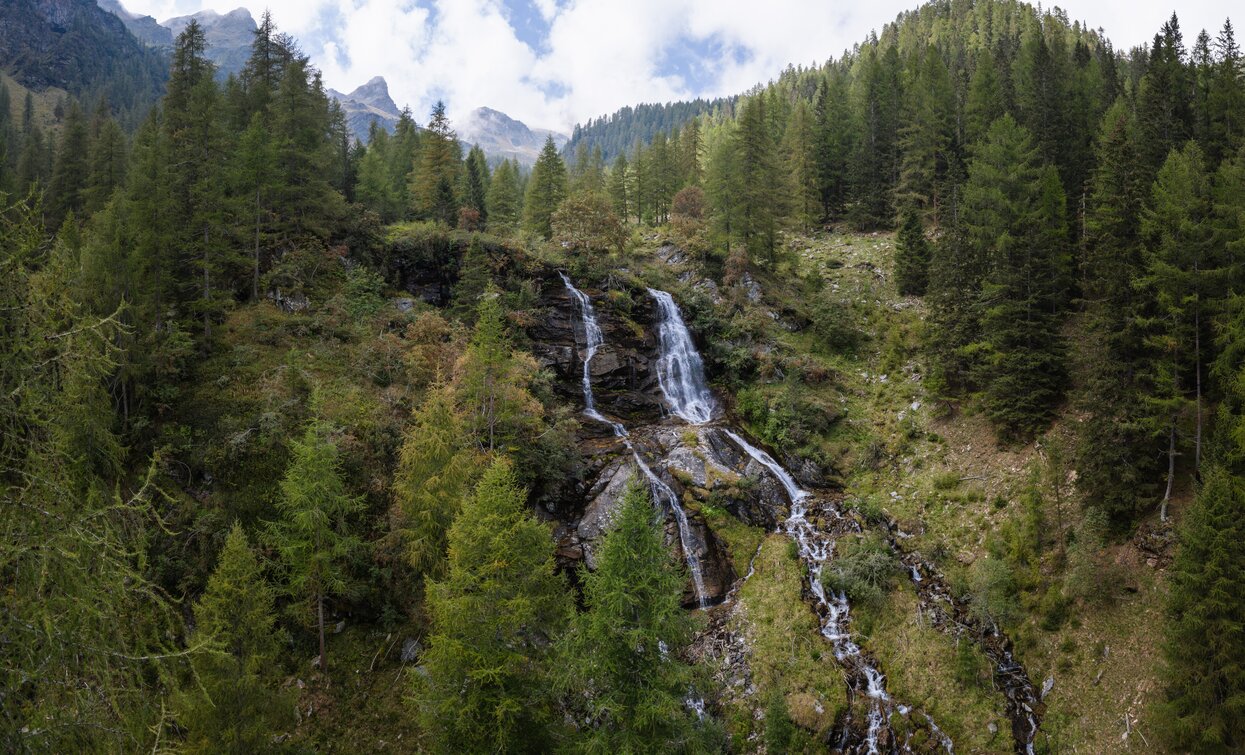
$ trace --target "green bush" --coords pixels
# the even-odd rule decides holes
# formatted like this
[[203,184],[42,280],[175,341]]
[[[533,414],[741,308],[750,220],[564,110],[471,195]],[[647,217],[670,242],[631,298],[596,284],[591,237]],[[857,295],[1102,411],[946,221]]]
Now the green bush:
[[876,534],[853,541],[840,540],[837,545],[841,552],[824,573],[822,579],[824,586],[837,592],[843,592],[854,603],[876,608],[881,605],[887,592],[894,588],[901,573],[901,567],[893,551]]

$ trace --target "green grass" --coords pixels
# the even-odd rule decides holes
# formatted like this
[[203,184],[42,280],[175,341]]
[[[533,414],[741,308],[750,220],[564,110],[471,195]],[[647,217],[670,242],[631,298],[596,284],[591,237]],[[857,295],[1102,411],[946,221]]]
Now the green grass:
[[800,726],[816,734],[823,734],[831,728],[837,715],[847,706],[846,689],[841,669],[835,661],[829,644],[820,636],[818,619],[803,598],[804,567],[793,551],[790,540],[783,535],[771,534],[765,540],[755,562],[755,572],[740,591],[741,627],[751,648],[750,660],[757,691],[756,703],[759,708],[775,690],[785,696],[792,720]]

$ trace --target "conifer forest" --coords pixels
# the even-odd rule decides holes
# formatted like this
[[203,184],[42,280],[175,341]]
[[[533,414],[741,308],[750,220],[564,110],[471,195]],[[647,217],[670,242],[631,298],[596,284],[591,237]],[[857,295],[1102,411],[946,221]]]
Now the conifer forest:
[[1245,62],[1231,19],[1210,30],[1187,29],[1176,12],[1136,48],[1059,10],[1012,0],[935,0],[903,12],[851,46],[730,96],[628,106],[611,115],[585,113],[566,141],[549,134],[534,161],[494,155],[464,136],[447,102],[355,129],[346,105],[276,13],[260,12],[236,71],[215,61],[207,18],[190,17],[160,46],[134,36],[140,19],[82,0],[0,2],[0,751],[15,753],[845,753],[1245,753]]

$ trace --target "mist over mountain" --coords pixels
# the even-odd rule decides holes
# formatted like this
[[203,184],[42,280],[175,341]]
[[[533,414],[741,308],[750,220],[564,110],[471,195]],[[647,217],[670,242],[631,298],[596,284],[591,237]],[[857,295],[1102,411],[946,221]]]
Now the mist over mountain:
[[499,111],[486,107],[480,107],[473,110],[465,122],[457,125],[458,138],[466,145],[478,144],[490,159],[513,159],[526,166],[533,166],[548,137],[552,137],[556,146],[561,149],[569,139],[567,135],[546,129],[533,128]]

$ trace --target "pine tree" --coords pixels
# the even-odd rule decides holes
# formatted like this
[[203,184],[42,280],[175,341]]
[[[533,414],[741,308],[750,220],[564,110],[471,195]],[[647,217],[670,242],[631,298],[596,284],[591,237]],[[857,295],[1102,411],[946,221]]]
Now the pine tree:
[[533,168],[528,187],[523,216],[523,227],[525,231],[546,239],[552,237],[551,217],[567,194],[566,168],[551,135],[549,136]]
[[275,732],[294,721],[294,701],[289,693],[278,690],[279,676],[277,661],[281,644],[280,633],[275,626],[274,595],[240,525],[235,523],[227,538],[205,592],[194,606],[195,627],[187,643],[193,650],[194,677],[176,702],[178,724],[186,731],[185,749],[191,752],[224,752],[240,754],[270,750]]
[[694,685],[693,669],[678,658],[691,636],[690,619],[680,606],[684,578],[664,544],[664,536],[644,487],[633,480],[627,487],[613,523],[596,555],[596,570],[582,573],[586,610],[576,618],[572,630],[561,643],[566,661],[564,684],[575,691],[571,698],[585,705],[584,719],[589,721],[580,748],[588,752],[714,752],[710,736],[684,702]]
[[743,183],[737,125],[728,122],[710,146],[705,179],[706,194],[712,209],[712,229],[717,243],[725,247],[728,255],[731,251],[731,242],[740,237],[741,223]]
[[847,126],[852,118],[849,109],[845,76],[834,70],[829,70],[819,85],[816,102],[817,154],[819,182],[823,212],[826,217],[836,216],[843,212],[847,199],[848,158],[851,152],[851,130]]
[[478,302],[476,322],[470,344],[456,367],[456,392],[467,430],[482,450],[492,451],[516,448],[522,439],[532,436],[531,430],[543,415],[540,405],[530,393],[529,388],[536,373],[535,363],[530,357],[513,351],[497,289],[490,285]]
[[1146,305],[1132,284],[1141,274],[1140,223],[1143,189],[1133,122],[1128,104],[1121,98],[1104,117],[1097,149],[1097,166],[1093,174],[1085,223],[1081,289],[1085,302],[1085,329],[1078,345],[1080,384],[1076,403],[1087,416],[1079,428],[1076,456],[1079,488],[1088,504],[1101,509],[1118,532],[1132,523],[1138,499],[1145,496],[1153,486],[1151,440],[1142,409],[1141,362],[1145,352],[1139,323],[1145,315]]
[[1191,88],[1188,84],[1185,63],[1185,51],[1177,18],[1174,12],[1171,19],[1164,23],[1161,33],[1155,35],[1145,74],[1142,78],[1137,98],[1138,154],[1146,183],[1153,178],[1171,150],[1182,145],[1191,133]]
[[475,210],[478,214],[479,223],[487,223],[488,218],[487,197],[490,178],[486,158],[481,148],[477,144],[471,148],[464,164],[463,206]]
[[906,100],[898,140],[901,155],[898,182],[895,191],[895,203],[902,206],[913,205],[935,218],[941,201],[941,185],[947,171],[951,141],[952,118],[954,110],[954,92],[942,56],[936,48],[928,47],[919,60],[915,55],[911,58],[908,74],[909,83],[904,92]]
[[609,174],[608,188],[611,201],[615,214],[624,220],[629,217],[632,199],[629,193],[629,166],[625,153],[620,153],[614,163]]
[[738,219],[739,236],[754,259],[763,260],[772,268],[777,264],[777,221],[781,210],[777,206],[782,200],[781,164],[778,160],[776,134],[770,129],[766,98],[759,94],[745,101],[741,108],[735,154],[739,162],[738,168],[741,185]]
[[1178,749],[1210,753],[1239,751],[1245,744],[1245,604],[1238,598],[1245,589],[1245,487],[1238,477],[1216,464],[1209,465],[1195,500],[1179,528],[1179,548],[1170,573],[1168,638],[1165,647],[1167,662],[1167,701],[1162,711],[1166,737]]
[[857,121],[853,126],[856,136],[849,162],[849,194],[854,199],[849,211],[850,222],[859,229],[886,228],[893,223],[892,197],[897,165],[897,133],[902,87],[899,80],[899,59],[895,46],[888,47],[884,53],[874,43],[863,50],[854,68],[852,102]]
[[105,106],[101,105],[100,111],[96,115],[91,138],[87,183],[83,193],[83,212],[89,215],[99,211],[119,188],[124,184],[127,164],[126,138],[117,122],[109,115]]
[[1207,278],[1212,274],[1208,247],[1210,199],[1202,152],[1193,141],[1182,150],[1171,153],[1156,177],[1148,206],[1142,216],[1141,231],[1146,242],[1144,275],[1137,282],[1156,304],[1153,317],[1144,322],[1147,332],[1146,342],[1153,354],[1146,367],[1148,422],[1155,436],[1166,440],[1168,464],[1167,481],[1161,511],[1164,520],[1174,484],[1180,419],[1191,408],[1196,423],[1194,469],[1200,463],[1202,448],[1202,378]]
[[348,494],[341,475],[338,451],[323,424],[314,421],[307,428],[301,440],[291,440],[291,461],[280,484],[281,495],[276,504],[282,518],[269,524],[268,537],[282,564],[287,593],[304,606],[304,616],[309,615],[318,632],[318,658],[321,671],[326,670],[325,621],[325,603],[329,598],[349,594],[352,582],[347,562],[361,549],[361,542],[351,531],[351,519],[362,507],[362,502]]
[[807,233],[820,216],[822,210],[817,162],[816,126],[813,114],[807,103],[802,100],[796,104],[784,135],[781,152],[785,157],[785,171],[789,187],[787,191],[790,197],[790,217],[796,227]]
[[480,458],[463,430],[461,422],[454,410],[453,394],[448,384],[433,385],[414,415],[412,425],[404,437],[392,486],[393,505],[390,512],[390,527],[411,567],[419,574],[437,579],[444,578],[448,532],[477,474]]
[[997,64],[991,57],[984,55],[978,59],[973,71],[965,107],[965,140],[967,144],[973,144],[984,138],[990,127],[1005,111],[1005,104],[996,68]]
[[1223,158],[1235,154],[1245,143],[1245,68],[1230,19],[1225,22],[1215,42],[1217,57],[1214,67],[1206,104],[1208,124],[1207,148],[1209,163],[1213,165]]
[[432,624],[430,646],[423,658],[427,674],[417,689],[420,721],[433,740],[427,744],[437,752],[541,752],[550,748],[557,719],[550,692],[551,642],[561,633],[573,610],[564,579],[555,570],[553,537],[525,508],[526,492],[518,485],[509,461],[498,457],[484,474],[473,495],[465,499],[449,533],[448,575],[441,581],[428,581],[428,609]]
[[930,249],[919,214],[914,208],[910,207],[903,213],[903,218],[895,249],[895,280],[897,289],[901,295],[912,296],[921,296],[925,294],[928,285],[930,256]]
[[488,227],[492,232],[507,235],[517,230],[523,211],[523,197],[520,189],[518,169],[512,161],[504,160],[497,168],[490,181],[486,203],[489,211]]
[[232,179],[241,216],[248,219],[251,227],[245,229],[247,235],[252,237],[252,269],[251,292],[253,300],[258,300],[261,272],[266,262],[263,255],[265,227],[271,213],[270,208],[277,190],[277,153],[268,128],[264,124],[261,115],[256,114],[240,137],[237,148],[233,156]]
[[85,118],[77,104],[73,103],[68,111],[49,186],[50,204],[49,220],[52,227],[58,226],[71,213],[80,214],[84,206],[84,193],[88,186],[90,174],[89,133]]
[[453,289],[453,299],[451,310],[460,319],[473,324],[476,312],[484,295],[492,281],[492,268],[490,259],[478,235],[474,235],[459,265],[458,280]]
[[411,189],[415,210],[418,215],[445,223],[451,227],[455,225],[459,206],[455,190],[458,185],[458,172],[460,168],[461,149],[447,117],[444,103],[438,101],[434,107],[428,124],[422,136],[417,166],[412,178]]

